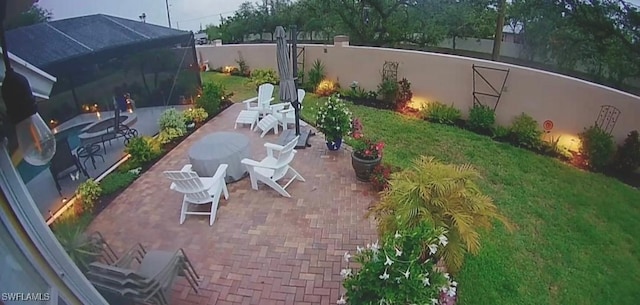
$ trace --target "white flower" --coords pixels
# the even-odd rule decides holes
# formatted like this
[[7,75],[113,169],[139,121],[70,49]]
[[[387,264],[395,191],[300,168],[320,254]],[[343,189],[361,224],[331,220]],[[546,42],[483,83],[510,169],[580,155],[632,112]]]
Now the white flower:
[[440,291],[446,293],[447,293],[449,289],[447,288],[449,287],[444,286],[442,287],[441,287]]
[[442,246],[446,246],[448,243],[448,238],[446,236],[442,235],[441,234],[438,238],[440,243]]
[[437,299],[431,299],[432,305],[438,305],[439,304],[439,300]]
[[352,275],[352,270],[350,269],[342,269],[340,273],[340,274],[343,278],[347,278],[348,276]]
[[345,252],[344,257],[343,255],[345,262],[349,262],[349,260],[352,256],[347,252],[349,251]]
[[387,280],[389,277],[389,273],[388,275],[386,268],[385,271],[381,276],[380,274],[379,278],[383,280]]
[[401,233],[400,235],[398,231],[396,231],[394,237],[395,238],[397,239],[398,238],[402,237]]
[[424,286],[430,286],[430,282],[429,277],[425,275],[426,276],[424,276],[422,281]]
[[375,243],[371,244],[371,250],[373,250],[376,254],[380,248],[378,244],[378,239]]
[[447,293],[447,294],[449,297],[453,297],[456,296],[456,289],[457,291],[456,287],[450,287]]
[[389,266],[393,264],[393,262],[388,256],[387,254],[386,259],[386,260],[384,264],[385,266]]
[[430,251],[430,255],[431,253],[432,255],[436,253],[438,248],[436,244],[430,244],[428,247]]
[[346,304],[346,300],[344,299],[344,295],[342,295],[340,299],[337,300],[336,304],[341,305],[342,305]]
[[407,268],[406,272],[402,273],[405,277],[406,278],[408,279],[410,275],[409,268]]
[[[359,246],[357,246],[357,253],[360,253],[365,249]],[[366,247],[369,248],[369,245]]]
[[395,249],[396,255],[395,253],[396,257],[398,257],[402,255],[402,251],[400,250],[396,247]]
[[451,282],[450,286],[457,287],[458,283],[456,281],[452,281],[454,282]]
[[338,129],[336,130],[340,130],[340,127],[339,126],[335,127]]
[[443,275],[448,281],[450,278],[450,274],[448,273],[444,273]]

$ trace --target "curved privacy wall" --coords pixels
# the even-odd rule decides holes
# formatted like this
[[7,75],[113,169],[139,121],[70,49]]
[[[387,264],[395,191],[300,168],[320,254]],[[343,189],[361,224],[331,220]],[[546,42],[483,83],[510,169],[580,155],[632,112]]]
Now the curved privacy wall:
[[[541,125],[549,119],[554,125],[546,139],[560,136],[560,144],[576,150],[577,140],[575,136],[586,127],[594,124],[603,109],[607,115],[600,118],[620,143],[631,130],[640,129],[640,97],[593,83],[549,72],[518,66],[465,57],[408,50],[349,46],[347,36],[336,36],[333,45],[299,45],[305,48],[305,68],[307,72],[317,58],[323,62],[328,78],[338,81],[343,88],[349,87],[356,80],[360,86],[368,90],[375,90],[380,82],[385,61],[398,62],[397,79],[406,78],[411,82],[415,102],[422,103],[437,101],[447,104],[452,104],[466,115],[474,100],[474,93],[482,103],[494,107],[497,99],[480,93],[496,95],[491,86],[500,92],[504,81],[504,88],[496,108],[497,124],[508,125],[514,117],[524,112],[535,118]],[[250,44],[224,45],[218,40],[212,45],[200,46],[196,49],[202,62],[207,61],[211,68],[235,65],[240,53],[251,69],[262,68],[277,69],[275,44]],[[608,105],[613,107],[603,108]]]

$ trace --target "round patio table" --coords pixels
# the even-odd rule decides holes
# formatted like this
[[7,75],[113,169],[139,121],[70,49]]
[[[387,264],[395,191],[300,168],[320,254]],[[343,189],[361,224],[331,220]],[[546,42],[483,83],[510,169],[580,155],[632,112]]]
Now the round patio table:
[[190,148],[188,153],[192,169],[201,177],[212,177],[220,164],[228,164],[225,180],[228,183],[234,182],[246,177],[248,173],[246,167],[241,164],[241,160],[250,157],[250,141],[245,135],[231,132],[217,132],[207,135],[199,140]]

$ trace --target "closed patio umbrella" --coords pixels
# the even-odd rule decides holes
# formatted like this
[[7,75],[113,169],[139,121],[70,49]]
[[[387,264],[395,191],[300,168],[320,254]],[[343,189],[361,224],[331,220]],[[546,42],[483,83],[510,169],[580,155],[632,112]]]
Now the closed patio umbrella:
[[277,50],[276,51],[276,56],[280,81],[279,97],[281,101],[291,103],[295,110],[295,121],[296,135],[300,135],[299,113],[300,109],[300,104],[297,95],[297,90],[291,67],[291,61],[289,55],[289,50],[287,46],[286,33],[282,26],[277,26],[275,32]]

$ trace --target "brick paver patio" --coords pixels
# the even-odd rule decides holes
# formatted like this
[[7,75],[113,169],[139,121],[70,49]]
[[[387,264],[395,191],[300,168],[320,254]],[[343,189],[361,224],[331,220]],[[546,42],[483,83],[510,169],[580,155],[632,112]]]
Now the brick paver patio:
[[[179,279],[174,286],[172,304],[334,304],[339,297],[341,284],[340,269],[344,266],[343,254],[376,239],[374,222],[363,217],[367,207],[376,200],[369,184],[357,182],[351,164],[349,152],[343,150],[332,152],[328,151],[321,135],[310,137],[312,147],[299,151],[292,165],[305,177],[306,182],[296,181],[287,189],[293,198],[284,198],[263,184],[258,191],[251,190],[248,178],[229,185],[230,200],[221,200],[216,222],[210,228],[207,216],[188,216],[184,224],[179,226],[179,214],[182,196],[169,189],[169,181],[162,176],[164,170],[178,170],[188,162],[187,152],[191,145],[206,134],[218,131],[233,131],[234,122],[243,105],[235,104],[203,126],[152,167],[110,204],[91,224],[89,232],[100,231],[117,252],[121,253],[139,242],[149,249],[175,250],[183,247],[202,279],[199,294],[194,293],[183,279]],[[263,143],[277,141],[277,136],[270,133],[262,139],[247,127],[238,127],[236,132],[249,136],[253,143],[252,148],[253,158],[259,160],[266,155]]]

